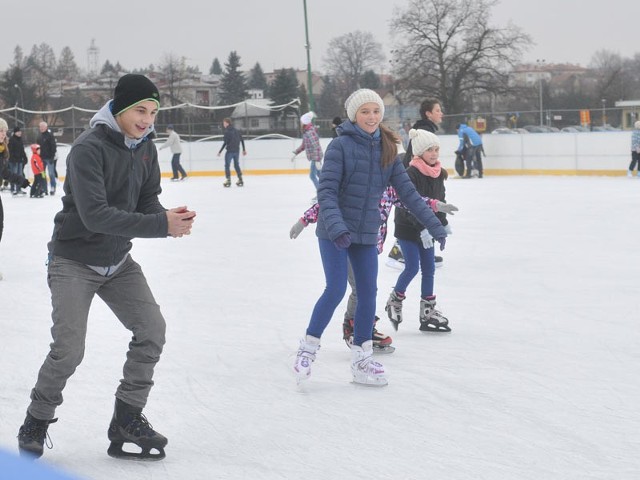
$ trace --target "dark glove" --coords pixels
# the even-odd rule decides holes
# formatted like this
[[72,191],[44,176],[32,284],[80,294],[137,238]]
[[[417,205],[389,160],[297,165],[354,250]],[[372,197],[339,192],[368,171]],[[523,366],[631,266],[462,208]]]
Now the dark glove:
[[440,245],[440,251],[443,251],[445,248],[446,241],[446,237],[439,237],[441,238],[436,238],[436,240]]
[[25,178],[21,185],[22,190],[23,189],[26,188],[30,186],[30,184],[29,180]]
[[345,232],[338,237],[333,242],[337,249],[342,250],[347,249],[351,244],[351,239],[350,234],[349,232]]

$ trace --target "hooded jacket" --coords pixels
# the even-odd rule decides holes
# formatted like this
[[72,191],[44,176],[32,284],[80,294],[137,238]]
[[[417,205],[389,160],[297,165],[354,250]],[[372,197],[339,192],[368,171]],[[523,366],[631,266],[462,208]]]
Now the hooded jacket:
[[91,120],[90,129],[84,132],[74,143],[68,155],[62,210],[55,215],[52,239],[48,245],[50,255],[56,255],[93,266],[107,267],[117,265],[131,249],[131,239],[135,237],[150,238],[167,237],[168,225],[165,210],[157,198],[160,193],[160,171],[156,147],[149,137],[153,131],[152,125],[143,138],[135,140],[125,138],[110,111],[110,100]]
[[446,233],[441,223],[417,192],[406,171],[399,156],[388,166],[383,168],[381,162],[381,141],[379,136],[368,135],[349,121],[345,121],[339,128],[340,135],[331,141],[326,151],[318,189],[318,201],[320,209],[316,232],[318,238],[334,240],[348,231],[354,244],[376,245],[381,219],[379,205],[382,194],[388,185],[393,186],[402,202],[428,230],[434,238],[445,238]]

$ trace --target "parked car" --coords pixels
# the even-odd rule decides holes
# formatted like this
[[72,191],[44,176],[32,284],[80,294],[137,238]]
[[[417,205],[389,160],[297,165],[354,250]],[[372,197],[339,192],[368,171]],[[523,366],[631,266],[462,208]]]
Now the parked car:
[[593,126],[591,130],[592,131],[601,132],[616,131],[620,131],[620,129],[612,126],[608,124],[603,125],[605,126]]
[[589,128],[585,127],[581,125],[571,125],[573,126],[568,126],[561,129],[562,132],[576,133],[581,132],[590,132]]
[[548,133],[548,131],[544,126],[536,125],[526,125],[522,128],[526,130],[530,133]]
[[516,132],[512,129],[505,127],[501,127],[496,129],[491,132],[493,134],[515,134],[519,132]]

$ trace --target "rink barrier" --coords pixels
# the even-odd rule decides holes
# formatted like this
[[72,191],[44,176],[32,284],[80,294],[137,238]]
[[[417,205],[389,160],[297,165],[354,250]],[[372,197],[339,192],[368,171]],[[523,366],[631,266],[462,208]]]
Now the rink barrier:
[[[619,176],[626,175],[631,155],[631,132],[609,132],[482,135],[486,155],[483,159],[486,176],[509,175]],[[273,139],[269,140],[246,140],[247,156],[240,155],[240,166],[244,175],[309,175],[309,165],[304,151],[292,161],[293,152],[301,143],[301,139]],[[181,164],[191,177],[207,176],[224,177],[224,151],[220,156],[216,155],[222,145],[221,141],[204,142],[182,142]],[[457,135],[440,135],[442,164],[454,179],[456,175],[454,168],[455,154],[458,144]],[[163,178],[171,177],[171,152],[167,149],[159,150],[159,159]],[[64,161],[70,147],[66,145],[59,145],[58,171],[62,180],[66,170]],[[325,151],[331,139],[321,138],[321,144]],[[232,165],[231,172],[235,176]]]

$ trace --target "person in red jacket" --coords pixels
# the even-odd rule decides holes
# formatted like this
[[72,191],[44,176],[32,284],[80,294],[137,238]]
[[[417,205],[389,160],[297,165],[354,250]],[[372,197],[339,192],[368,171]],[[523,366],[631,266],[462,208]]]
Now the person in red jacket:
[[37,144],[31,144],[32,155],[30,161],[32,171],[34,175],[34,181],[31,189],[30,196],[32,198],[40,198],[44,197],[46,188],[46,176],[44,164],[40,155],[40,146]]

